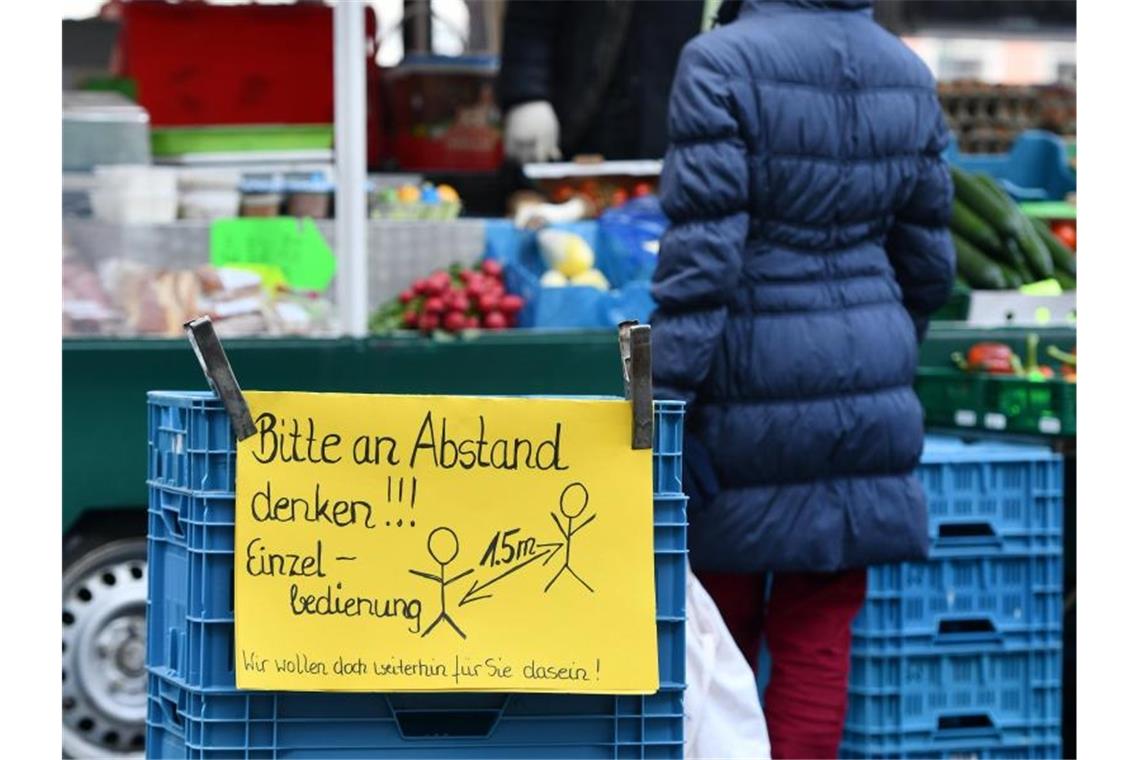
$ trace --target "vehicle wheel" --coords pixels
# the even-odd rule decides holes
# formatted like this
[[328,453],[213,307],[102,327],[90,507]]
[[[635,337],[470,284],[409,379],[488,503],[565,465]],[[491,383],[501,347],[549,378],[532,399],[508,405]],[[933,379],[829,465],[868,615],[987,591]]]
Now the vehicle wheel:
[[144,748],[147,698],[147,677],[145,663],[147,582],[146,571],[146,539],[136,537],[107,540],[103,535],[80,539],[65,551],[62,591],[63,679],[62,695],[63,753],[72,758],[141,755]]

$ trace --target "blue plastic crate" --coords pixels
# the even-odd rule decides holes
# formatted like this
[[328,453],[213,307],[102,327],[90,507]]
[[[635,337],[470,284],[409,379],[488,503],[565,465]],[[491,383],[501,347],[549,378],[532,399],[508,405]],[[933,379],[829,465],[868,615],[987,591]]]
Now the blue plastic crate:
[[659,400],[654,405],[653,481],[655,495],[682,493],[682,466],[684,402]]
[[913,645],[968,646],[981,643],[1052,644],[1061,641],[1063,594],[1063,561],[1060,549],[1047,554],[1008,554],[967,558],[933,559],[924,563],[907,563],[873,567],[869,570],[867,600],[853,624],[853,647],[860,652],[899,652]]
[[960,154],[954,141],[944,155],[950,163],[970,172],[980,172],[992,175],[1017,201],[1062,200],[1077,187],[1075,175],[1069,165],[1067,145],[1057,134],[1039,130],[1027,130],[1018,137],[1007,154]]
[[[183,539],[154,533],[168,529],[166,522],[151,515],[151,535],[148,544],[148,631],[147,664],[150,671],[197,689],[235,689],[235,670],[233,636],[234,583],[233,532],[233,496],[221,495],[201,496],[152,487],[152,501],[175,497],[192,509],[181,521],[187,527]],[[679,687],[684,683],[685,572],[687,523],[685,513],[687,497],[677,494],[654,497],[654,565],[658,638],[659,676],[662,686]],[[195,509],[211,512],[223,522],[210,521]],[[208,542],[193,543],[198,535]]]
[[153,758],[674,758],[682,757],[683,690],[665,689],[647,696],[446,693],[411,695],[371,693],[334,693],[198,692],[152,674],[149,683],[147,755]]
[[604,292],[587,286],[543,287],[539,280],[547,268],[541,258],[534,231],[517,229],[509,220],[491,221],[486,224],[486,257],[500,261],[504,267],[504,280],[508,291],[522,296],[526,303],[518,318],[518,324],[523,327],[566,328],[614,327],[624,320],[631,319],[647,322],[654,306],[647,279],[626,279],[637,274],[627,267],[618,247],[604,244],[604,238],[598,234],[598,222],[590,221],[554,225],[580,236],[595,250],[597,267],[609,280],[612,289]]
[[[650,697],[528,694],[328,694],[235,692],[233,636],[233,444],[221,403],[209,393],[151,393],[152,430],[164,429],[151,438],[148,634],[147,666],[151,673],[147,753],[153,757],[534,757],[681,757],[682,745],[681,697],[684,684],[686,497],[680,493],[682,402],[655,403],[654,483],[672,486],[654,496],[654,546],[660,691]],[[201,450],[215,455],[191,476],[190,437],[210,444]],[[191,480],[208,488],[200,492],[180,487]],[[224,448],[211,436],[226,436]],[[230,467],[226,482],[217,474]]]
[[1009,726],[985,735],[969,736],[940,735],[927,742],[898,742],[886,737],[860,741],[854,741],[845,736],[840,747],[840,757],[852,760],[884,760],[896,758],[914,758],[948,760],[978,759],[985,760],[1060,760],[1062,753],[1059,731],[1055,726],[1031,726]]
[[989,442],[967,443],[952,438],[929,436],[926,441],[918,476],[927,498],[932,557],[977,556],[981,553],[999,554],[1007,550],[1046,553],[1062,551],[1064,490],[1062,457],[1041,446]]
[[223,407],[210,392],[149,392],[148,397],[148,446],[149,458],[148,483],[202,492],[232,492],[235,479],[235,453],[229,419]]
[[876,756],[901,753],[905,748],[959,740],[981,745],[995,742],[1003,730],[1030,725],[1038,727],[1044,736],[1033,737],[1033,743],[1059,742],[1061,715],[1061,646],[1059,641],[1051,646],[1017,647],[1004,643],[961,649],[933,646],[908,648],[902,654],[852,653],[844,744],[875,749]]

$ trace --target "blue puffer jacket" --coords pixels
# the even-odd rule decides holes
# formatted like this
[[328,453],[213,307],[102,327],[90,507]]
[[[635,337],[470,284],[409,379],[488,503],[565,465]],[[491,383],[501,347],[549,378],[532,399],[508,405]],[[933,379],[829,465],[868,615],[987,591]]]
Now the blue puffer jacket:
[[794,570],[824,571],[925,557],[928,543],[925,499],[914,474],[923,446],[922,410],[913,389],[918,344],[931,314],[949,298],[955,260],[947,228],[952,194],[949,172],[940,156],[949,138],[930,72],[899,40],[873,22],[868,2],[745,1],[736,21],[690,41],[682,55],[671,96],[669,122],[670,145],[661,180],[661,197],[672,225],[662,240],[653,291],[658,307],[652,321],[655,391],[659,397],[690,400],[685,486],[690,496],[690,557],[697,570],[739,571]]

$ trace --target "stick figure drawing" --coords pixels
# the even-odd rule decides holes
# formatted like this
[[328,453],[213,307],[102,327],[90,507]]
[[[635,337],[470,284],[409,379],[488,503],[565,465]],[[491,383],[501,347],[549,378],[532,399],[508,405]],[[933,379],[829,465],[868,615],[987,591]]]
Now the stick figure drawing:
[[[568,572],[593,594],[594,590],[570,565],[571,557],[571,537],[580,531],[596,518],[596,514],[591,515],[575,527],[573,522],[584,514],[590,497],[585,486],[579,482],[573,482],[564,488],[561,494],[559,511],[566,520],[565,528],[555,512],[549,513],[565,540],[564,547],[564,560],[561,567],[544,588],[544,592],[548,592],[564,571]],[[557,550],[543,563],[546,564],[556,554]]]
[[408,570],[411,574],[440,583],[440,613],[421,635],[425,638],[441,621],[445,621],[465,640],[466,635],[447,612],[446,587],[473,572],[473,568],[466,570],[448,579],[445,572],[446,566],[456,558],[459,549],[457,536],[454,531],[446,527],[438,527],[431,531],[427,540],[428,553],[439,565],[439,576],[416,570]]

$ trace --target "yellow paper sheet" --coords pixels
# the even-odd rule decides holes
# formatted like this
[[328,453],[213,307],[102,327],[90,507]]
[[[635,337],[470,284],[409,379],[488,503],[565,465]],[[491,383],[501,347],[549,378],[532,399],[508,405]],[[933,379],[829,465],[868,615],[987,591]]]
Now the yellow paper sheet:
[[631,408],[623,401],[246,392],[259,433],[238,444],[235,555],[236,672],[238,688],[278,690],[461,690],[650,693],[658,689],[654,585],[651,452],[630,448]]

